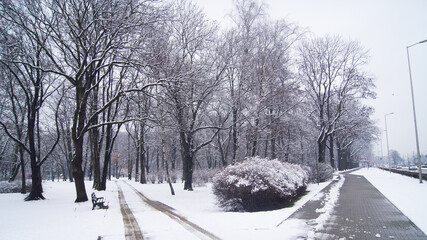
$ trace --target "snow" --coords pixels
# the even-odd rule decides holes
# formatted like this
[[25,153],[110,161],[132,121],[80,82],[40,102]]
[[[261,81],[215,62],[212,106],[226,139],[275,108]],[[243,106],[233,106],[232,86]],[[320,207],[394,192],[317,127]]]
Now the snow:
[[345,179],[341,174],[334,175],[334,180],[338,181],[333,185],[327,193],[322,192],[318,194],[310,200],[318,200],[324,196],[325,196],[323,203],[323,208],[316,209],[316,213],[320,213],[316,219],[309,220],[307,223],[303,220],[297,219],[290,220],[295,224],[299,224],[302,228],[306,230],[306,234],[300,231],[300,234],[296,236],[306,236],[308,240],[316,239],[316,233],[324,228],[324,224],[330,219],[330,216],[338,200],[341,188],[344,183]]
[[[309,193],[303,197],[291,207],[277,210],[251,213],[237,212],[225,212],[216,205],[216,200],[211,189],[211,183],[204,186],[196,186],[192,192],[184,191],[181,183],[173,184],[177,195],[171,196],[168,184],[152,184],[142,185],[133,181],[116,180],[123,190],[126,201],[138,222],[145,237],[152,239],[200,239],[200,237],[188,231],[181,225],[169,217],[155,210],[142,201],[130,188],[125,181],[142,192],[153,201],[159,201],[173,207],[173,211],[181,215],[222,239],[296,239],[301,236],[311,238],[315,237],[315,232],[320,229],[327,220],[339,196],[339,190],[345,178],[341,178],[328,192],[319,192],[330,183],[312,184],[308,186]],[[99,235],[104,239],[124,239],[124,227],[118,199],[117,186],[115,181],[108,182],[107,191],[95,192],[99,196],[105,197],[109,205],[109,210],[99,209],[91,211],[92,205],[90,201],[83,203],[74,203],[75,195],[74,182],[44,182],[44,195],[47,200],[24,202],[25,195],[14,193],[0,194],[0,239],[97,239]],[[427,233],[427,221],[423,220],[427,213],[427,206],[424,201],[427,197],[427,185],[419,184],[418,180],[373,168],[356,171],[352,174],[363,175],[419,227]],[[325,206],[317,210],[321,215],[307,223],[303,220],[291,219],[284,221],[307,201],[319,199],[325,197]],[[90,196],[92,183],[86,181],[87,192]]]
[[322,230],[324,225],[329,218],[331,213],[337,202],[339,197],[340,189],[344,183],[345,179],[342,175],[338,176],[340,177],[337,183],[333,185],[328,193],[325,198],[325,202],[323,207],[319,209],[315,209],[317,213],[321,213],[317,219],[315,219],[316,225],[314,230],[317,231]]
[[[118,199],[117,187],[114,181],[108,182],[107,191],[96,192],[98,197],[105,197],[109,205],[109,210],[100,209],[92,210],[92,205],[90,201],[82,203],[74,203],[75,195],[74,182],[43,182],[45,200],[27,202],[23,201],[26,195],[15,193],[0,194],[0,225],[1,239],[97,239],[99,235],[104,239],[124,239],[124,227]],[[287,221],[276,227],[284,220],[323,189],[329,183],[313,184],[308,186],[309,193],[303,197],[291,207],[278,210],[253,213],[225,212],[216,205],[216,201],[211,189],[211,184],[197,187],[191,192],[183,190],[183,183],[173,184],[177,195],[171,196],[168,184],[151,184],[143,185],[130,181],[126,181],[131,185],[140,190],[148,197],[153,200],[162,202],[174,208],[176,212],[221,238],[226,239],[235,239],[239,238],[252,239],[294,239],[306,230],[305,225],[297,222]],[[150,239],[199,239],[199,237],[191,233],[175,221],[145,204],[122,180],[117,180],[123,190],[126,201],[138,222],[144,235]],[[90,197],[92,182],[86,182],[87,193]]]
[[[296,221],[286,221],[282,224],[279,224],[304,204],[330,183],[328,183],[314,184],[309,185],[307,189],[309,193],[303,197],[291,207],[278,210],[249,213],[245,212],[224,212],[221,208],[216,205],[216,201],[211,190],[211,184],[201,187],[196,187],[193,192],[183,191],[183,184],[174,184],[176,196],[170,196],[169,188],[166,184],[158,185],[143,185],[136,183],[130,183],[136,188],[149,198],[155,200],[162,202],[174,208],[177,212],[196,224],[223,239],[295,239],[306,232],[306,225]],[[179,235],[175,235],[174,239],[179,239]],[[184,239],[192,239],[190,238],[181,238]],[[143,229],[145,228],[140,224]]]
[[427,221],[425,218],[427,215],[427,206],[426,202],[427,198],[427,187],[426,183],[420,184],[418,179],[413,178],[375,168],[365,168],[354,172],[352,174],[365,176],[364,177],[372,184],[384,195],[416,225],[425,233],[427,234]]
[[[44,194],[46,200],[24,202],[25,194],[14,193],[0,194],[0,225],[1,239],[62,239],[66,240],[83,239],[96,239],[100,236],[105,235],[114,236],[114,239],[124,239],[124,231],[122,218],[118,202],[116,186],[113,181],[107,184],[108,190],[104,192],[96,192],[98,196],[104,196],[110,207],[108,210],[96,210],[92,211],[92,204],[90,201],[83,203],[74,203],[75,197],[75,187],[74,183],[66,182],[49,182],[43,182]],[[92,191],[90,182],[86,182],[86,187],[89,197]]]

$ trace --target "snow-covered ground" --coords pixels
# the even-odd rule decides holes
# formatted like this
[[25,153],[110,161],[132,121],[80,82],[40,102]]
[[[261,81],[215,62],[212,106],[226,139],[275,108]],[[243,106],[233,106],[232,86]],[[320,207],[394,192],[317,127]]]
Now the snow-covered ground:
[[[105,239],[124,239],[124,228],[118,200],[117,186],[114,181],[108,183],[106,192],[97,192],[97,196],[104,196],[109,203],[109,210],[99,209],[92,211],[92,205],[90,201],[83,203],[74,203],[75,195],[74,184],[67,182],[50,182],[44,182],[44,195],[47,200],[24,202],[24,195],[18,193],[0,194],[0,239],[96,239],[101,236]],[[215,198],[209,185],[197,187],[192,192],[184,191],[182,184],[174,184],[176,195],[171,195],[167,184],[153,184],[143,185],[128,180],[128,182],[138,189],[151,199],[160,201],[174,208],[178,213],[221,238],[228,239],[244,238],[249,239],[292,239],[306,229],[291,223],[276,226],[324,188],[329,183],[315,184],[308,186],[309,193],[291,207],[279,210],[251,213],[224,212],[215,203]],[[140,200],[133,191],[119,180],[119,184],[123,189],[126,201],[133,212],[140,225],[143,234],[151,239],[197,239],[180,225],[175,223],[165,215],[155,211]],[[86,181],[87,192],[90,196],[92,183]]]
[[[168,185],[143,185],[136,183],[131,184],[151,199],[160,201],[174,208],[178,213],[214,234],[223,239],[295,239],[295,237],[306,231],[305,226],[299,225],[300,226],[282,224],[278,227],[276,226],[288,217],[306,202],[315,196],[315,195],[329,183],[313,184],[308,187],[309,193],[297,202],[291,207],[273,211],[266,211],[253,213],[231,212],[225,212],[216,205],[214,196],[211,191],[210,184],[203,187],[196,187],[193,192],[183,191],[183,184],[175,184],[176,195],[171,197]],[[144,230],[144,226],[141,223],[141,230],[149,232],[150,229]],[[175,239],[189,239],[185,237],[181,238],[175,234]],[[135,215],[139,222],[139,214],[135,214]],[[142,213],[140,219],[144,219]]]
[[[73,202],[75,198],[74,184],[67,182],[44,182],[46,200],[26,202],[22,200],[26,195],[16,194],[0,194],[0,239],[97,239],[98,235],[105,239],[124,239],[124,228],[118,198],[116,181],[110,181],[107,186],[107,192],[97,192],[97,195],[105,197],[109,203],[109,210],[99,209],[92,211],[92,205],[90,201],[77,204]],[[310,199],[317,199],[319,195],[315,195],[329,183],[309,185],[309,193],[291,207],[278,210],[252,213],[225,212],[217,206],[209,184],[205,186],[196,187],[193,192],[183,191],[183,184],[174,184],[176,195],[172,197],[167,184],[153,184],[143,185],[130,181],[126,181],[153,200],[162,202],[172,207],[179,214],[222,239],[295,239],[299,236],[307,236],[307,224],[302,221],[286,221],[280,224],[284,220]],[[375,168],[358,170],[352,174],[363,175],[425,232],[427,232],[427,221],[423,219],[427,214],[427,185],[418,183],[416,179],[386,172]],[[126,201],[138,222],[144,235],[150,239],[197,239],[197,237],[165,215],[153,209],[144,203],[122,180],[117,180],[125,195]],[[336,202],[337,191],[329,191],[330,198]],[[92,193],[91,182],[86,182],[88,196]],[[325,216],[332,211],[333,206],[324,210]]]
[[399,209],[427,235],[427,183],[420,184],[418,179],[413,178],[375,168],[365,168],[354,172],[352,174],[365,176],[364,177],[368,180]]
[[[90,201],[83,203],[73,203],[76,197],[74,183],[59,181],[61,182],[53,182],[49,181],[43,183],[45,200],[27,202],[23,200],[26,195],[16,193],[0,194],[0,239],[56,239],[73,240],[96,239],[101,235],[106,235],[118,237],[117,239],[123,239],[124,231],[123,223],[118,201],[118,195],[116,186],[114,182],[109,182],[107,186],[108,191],[97,193],[101,196],[104,196],[111,206],[108,210],[96,210],[92,211],[92,204]],[[89,198],[92,191],[90,182],[86,182],[86,187]]]

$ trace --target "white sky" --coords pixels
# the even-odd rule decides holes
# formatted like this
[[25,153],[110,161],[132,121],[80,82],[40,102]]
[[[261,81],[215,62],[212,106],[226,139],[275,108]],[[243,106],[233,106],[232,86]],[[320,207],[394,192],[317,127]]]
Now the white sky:
[[[416,153],[415,136],[409,79],[409,74],[406,51],[407,46],[427,39],[427,0],[292,0],[264,0],[269,7],[268,12],[273,19],[284,19],[296,23],[301,27],[306,27],[319,37],[325,34],[339,34],[345,39],[358,40],[369,51],[371,58],[368,69],[375,79],[377,87],[377,99],[368,102],[376,111],[374,117],[382,131],[382,152],[386,155],[386,144],[384,115],[391,112],[395,114],[387,116],[387,124],[390,149],[395,149],[405,158]],[[415,92],[415,99],[420,147],[421,153],[427,154],[427,42],[410,48],[410,57],[413,81]],[[225,24],[233,5],[232,0],[195,0],[204,9],[208,18],[213,19]],[[379,141],[375,148],[376,154],[382,154]]]

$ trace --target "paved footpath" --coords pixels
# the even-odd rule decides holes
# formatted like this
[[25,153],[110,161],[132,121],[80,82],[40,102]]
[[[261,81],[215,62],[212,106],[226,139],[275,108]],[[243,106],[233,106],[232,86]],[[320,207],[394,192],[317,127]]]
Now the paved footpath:
[[[364,177],[345,173],[345,181],[340,190],[340,194],[336,205],[333,210],[329,219],[324,225],[323,230],[316,232],[316,239],[358,239],[362,240],[367,239],[409,239],[413,240],[420,239],[427,239],[426,235]],[[304,206],[291,217],[308,221],[317,215],[313,209],[322,207],[322,201],[307,202],[308,206]]]

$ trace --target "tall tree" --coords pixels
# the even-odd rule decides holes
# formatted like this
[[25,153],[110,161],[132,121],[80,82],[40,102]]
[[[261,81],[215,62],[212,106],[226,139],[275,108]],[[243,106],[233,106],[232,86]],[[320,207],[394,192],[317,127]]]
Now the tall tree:
[[211,57],[213,52],[211,52],[216,31],[216,27],[207,21],[199,8],[189,1],[181,1],[174,7],[174,20],[164,33],[171,34],[163,39],[167,40],[162,51],[165,55],[158,61],[159,77],[170,79],[164,85],[166,92],[166,102],[169,106],[177,125],[176,130],[180,136],[181,154],[183,165],[183,178],[185,182],[184,187],[185,190],[193,190],[192,181],[195,155],[202,148],[211,142],[219,130],[214,132],[211,136],[206,137],[204,133],[212,129],[218,129],[218,126],[207,126],[205,115],[213,94],[220,84],[224,66],[220,66],[216,67]]
[[[129,65],[128,54],[122,53],[140,49],[136,44],[140,44],[140,41],[131,41],[133,37],[138,36],[145,27],[158,19],[158,13],[152,5],[152,1],[135,1],[131,0],[125,1],[106,0],[92,1],[73,1],[56,0],[42,3],[43,9],[38,9],[43,15],[43,25],[51,31],[49,45],[42,48],[54,66],[43,70],[47,72],[52,72],[68,80],[74,88],[75,106],[71,134],[74,152],[72,164],[77,196],[76,202],[88,201],[84,183],[83,158],[84,135],[90,130],[103,125],[114,124],[112,123],[103,123],[93,124],[95,118],[105,111],[127,91],[126,85],[113,97],[107,102],[89,115],[87,107],[91,95],[101,82],[108,80],[114,66]],[[141,91],[149,86],[144,85],[132,90]]]
[[[29,154],[31,167],[32,187],[30,194],[24,200],[35,200],[44,199],[42,185],[41,166],[48,158],[53,151],[59,141],[58,114],[58,108],[55,112],[57,138],[42,157],[43,150],[41,143],[40,112],[44,102],[54,93],[59,85],[56,77],[41,70],[50,66],[51,63],[43,50],[50,37],[51,29],[44,27],[40,19],[45,17],[39,10],[38,2],[27,3],[25,2],[6,2],[2,1],[0,12],[3,20],[8,24],[9,30],[3,31],[4,40],[8,46],[0,63],[8,69],[12,76],[14,83],[25,96],[26,119],[25,126],[28,138],[27,144],[22,141],[22,136],[13,134],[9,129],[7,125],[1,120],[0,123],[7,135],[18,144]],[[62,100],[58,100],[58,107],[61,101]]]
[[304,42],[299,49],[300,59],[298,64],[300,77],[305,87],[308,97],[308,101],[312,108],[311,119],[318,129],[317,146],[318,144],[318,162],[325,162],[327,143],[328,139],[336,130],[337,123],[342,116],[347,102],[355,98],[364,98],[369,96],[373,92],[369,90],[373,87],[372,79],[363,71],[363,67],[367,62],[367,53],[357,42],[351,41],[347,42],[338,37],[325,36],[325,37],[317,38]]

